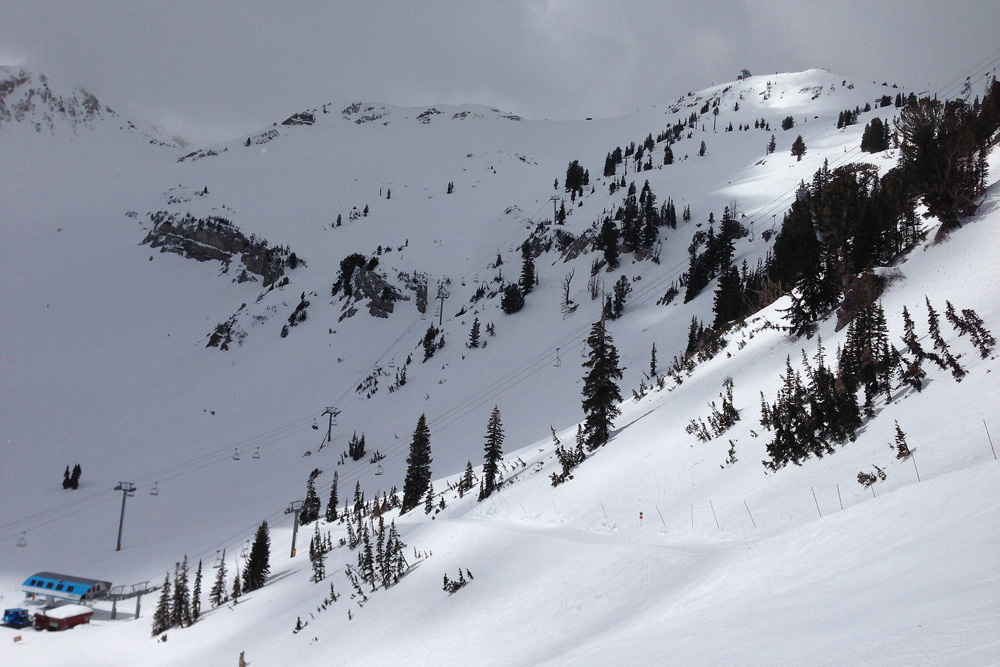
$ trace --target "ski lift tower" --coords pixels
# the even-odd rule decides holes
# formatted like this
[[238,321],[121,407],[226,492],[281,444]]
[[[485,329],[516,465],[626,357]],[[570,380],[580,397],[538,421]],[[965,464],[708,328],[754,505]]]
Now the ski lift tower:
[[297,532],[300,520],[300,515],[304,505],[303,501],[299,500],[291,502],[288,508],[284,510],[284,514],[292,514],[294,517],[292,537],[290,558],[294,558],[296,554],[296,540]]
[[116,551],[121,551],[122,547],[122,533],[124,520],[126,499],[135,495],[136,487],[132,482],[120,482],[114,489],[116,491],[122,491],[123,495]]
[[440,300],[439,323],[439,327],[441,327],[443,322],[443,310],[444,300],[450,297],[450,293],[443,283],[440,283],[438,287],[436,299]]
[[325,442],[330,442],[332,439],[332,426],[336,424],[336,417],[340,414],[340,410],[335,407],[327,407],[322,414],[329,416],[328,423],[328,430]]

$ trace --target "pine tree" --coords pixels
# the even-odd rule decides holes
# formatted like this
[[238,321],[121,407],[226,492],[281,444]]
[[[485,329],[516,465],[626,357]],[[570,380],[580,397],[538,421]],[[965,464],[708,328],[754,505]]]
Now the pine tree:
[[513,314],[520,311],[523,307],[525,302],[523,293],[519,285],[515,283],[510,283],[504,287],[501,299],[501,310],[507,314]]
[[382,586],[387,589],[390,583],[389,566],[387,561],[386,540],[386,532],[384,522],[384,518],[381,514],[379,517],[379,526],[376,534],[375,547],[375,565],[377,577],[381,582]]
[[769,142],[767,146],[767,154],[771,154],[775,152],[776,148],[776,140],[774,135],[772,134]]
[[225,561],[225,549],[223,549],[219,563],[217,567],[217,574],[210,593],[209,601],[212,606],[218,606],[228,600],[227,585],[227,571]]
[[263,586],[270,572],[270,541],[268,525],[266,520],[261,523],[257,531],[243,574],[242,590],[248,593]]
[[427,489],[425,496],[424,507],[425,514],[429,514],[433,511],[435,494],[434,492],[432,483],[429,483]]
[[431,478],[431,472],[430,465],[432,461],[431,456],[430,432],[426,422],[426,417],[423,413],[419,419],[411,441],[409,455],[407,459],[408,466],[404,482],[403,497],[400,513],[404,514],[418,505],[430,484]]
[[898,421],[895,421],[895,439],[893,447],[896,451],[896,455],[897,459],[904,459],[910,456],[911,452],[906,441],[905,433],[904,433],[899,425]]
[[521,247],[522,253],[522,268],[519,285],[523,294],[526,295],[531,292],[536,283],[535,274],[535,267],[530,244],[526,241]]
[[900,166],[908,176],[908,180],[919,193],[930,214],[941,220],[939,238],[958,226],[960,217],[975,212],[982,185],[977,168],[976,153],[982,151],[977,143],[970,110],[962,100],[944,103],[924,97],[918,103],[908,104],[900,113],[895,125],[899,138]]
[[482,486],[479,497],[480,501],[491,495],[497,485],[499,473],[499,463],[503,456],[502,447],[504,439],[504,433],[499,408],[495,405],[488,420],[487,427]]
[[801,161],[802,156],[806,153],[806,146],[804,140],[800,134],[793,143],[791,149],[791,154],[797,158],[797,161]]
[[325,567],[326,555],[326,549],[322,538],[319,531],[319,523],[315,523],[315,531],[310,543],[309,552],[309,556],[312,567],[312,574],[311,581],[318,583],[324,579],[326,575]]
[[373,591],[376,590],[374,558],[371,541],[371,537],[367,522],[362,522],[360,529],[361,537],[361,544],[362,548],[358,555],[358,566],[362,579],[371,586]]
[[328,523],[337,520],[338,516],[337,511],[337,507],[339,503],[338,494],[338,472],[335,471],[331,487],[331,490],[325,514],[325,518]]
[[698,154],[699,156],[703,156],[707,153],[707,149],[705,141],[701,141]]
[[657,366],[656,347],[654,342],[651,349],[650,366],[650,372],[649,376],[651,380],[657,376]]
[[589,369],[584,378],[583,397],[583,409],[586,415],[585,426],[587,434],[587,448],[592,451],[605,444],[609,437],[614,418],[621,414],[618,404],[623,400],[616,380],[622,380],[623,370],[619,366],[619,357],[611,336],[606,329],[604,318],[593,324],[587,343],[590,349],[589,355],[583,366]]
[[182,563],[175,563],[175,572],[173,598],[171,608],[171,625],[183,628],[191,624],[190,591],[188,583],[188,562],[186,554]]
[[902,339],[913,359],[905,361],[901,381],[919,392],[922,390],[923,381],[926,377],[926,372],[922,366],[923,361],[928,358],[926,353],[920,344],[916,335],[914,323],[905,305],[902,312],[904,327]]
[[480,323],[478,317],[476,317],[472,325],[470,332],[468,344],[468,348],[479,348],[480,328]]
[[238,561],[237,563],[237,567],[230,595],[235,605],[238,601],[239,597],[241,597],[243,593],[243,588],[241,584],[241,576]]
[[301,525],[307,525],[318,519],[321,503],[315,487],[315,481],[320,473],[320,469],[316,468],[308,475],[306,496],[301,509],[299,519]]
[[467,461],[467,466],[458,484],[458,490],[460,498],[474,486],[474,472],[471,460]]
[[617,268],[620,260],[618,231],[613,221],[610,217],[606,217],[603,222],[595,243],[596,248],[602,250],[605,260],[608,265],[609,269],[613,270]]
[[408,566],[405,556],[405,550],[407,545],[401,541],[393,520],[390,525],[389,534],[387,541],[390,546],[387,546],[387,559],[390,565],[392,583],[398,582],[399,577],[405,572]]
[[152,633],[154,637],[164,632],[172,626],[172,611],[171,606],[172,590],[168,572],[161,588],[161,593],[153,616]]
[[191,615],[192,623],[197,621],[200,616],[202,587],[202,562],[200,558],[196,573],[191,600]]
[[938,315],[935,309],[931,305],[929,299],[925,295],[925,301],[928,312],[928,326],[931,337],[934,342],[934,348],[940,351],[941,355],[935,354],[929,354],[928,357],[934,361],[943,369],[950,369],[955,380],[960,381],[966,375],[965,371],[959,363],[958,358],[953,355],[948,347],[941,334]]

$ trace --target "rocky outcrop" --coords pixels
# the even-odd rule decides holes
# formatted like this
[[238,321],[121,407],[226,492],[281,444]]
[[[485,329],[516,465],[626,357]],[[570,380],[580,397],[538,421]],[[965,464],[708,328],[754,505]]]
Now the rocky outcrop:
[[265,286],[271,284],[283,276],[291,254],[287,247],[271,247],[265,239],[258,239],[252,235],[248,239],[232,222],[220,217],[196,218],[188,214],[179,219],[163,210],[149,215],[154,227],[141,242],[153,248],[160,248],[161,252],[169,252],[200,261],[217,260],[227,265],[227,269],[236,255],[244,268],[237,280],[244,281],[246,272],[260,276]]
[[[40,131],[44,128],[54,133],[58,120],[63,120],[73,129],[82,124],[89,126],[102,116],[101,104],[95,96],[82,88],[77,88],[68,96],[56,95],[49,86],[48,80],[43,74],[35,77],[22,68],[0,67],[0,122],[28,122],[34,124],[36,131]],[[103,113],[115,115],[111,108],[104,108]]]

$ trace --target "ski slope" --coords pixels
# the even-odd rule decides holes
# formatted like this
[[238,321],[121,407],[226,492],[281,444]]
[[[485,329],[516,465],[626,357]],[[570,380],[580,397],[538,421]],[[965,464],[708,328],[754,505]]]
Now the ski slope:
[[[364,103],[354,112],[317,106],[314,125],[276,127],[196,152],[156,143],[116,118],[46,133],[23,123],[4,123],[0,136],[20,165],[0,180],[0,242],[9,251],[1,264],[0,479],[0,593],[5,607],[19,606],[21,580],[39,570],[63,571],[124,583],[161,580],[184,555],[209,567],[222,547],[234,559],[262,518],[271,525],[271,580],[234,606],[208,610],[192,628],[169,630],[166,643],[149,638],[154,595],[135,621],[126,602],[116,622],[102,603],[89,627],[0,640],[0,661],[21,664],[188,664],[234,662],[242,650],[256,664],[761,664],[987,665],[998,655],[995,556],[1000,536],[997,467],[984,426],[996,405],[995,356],[982,361],[966,339],[945,334],[969,372],[961,383],[934,369],[922,394],[900,394],[835,455],[765,475],[765,433],[759,426],[760,393],[772,400],[786,360],[816,353],[816,340],[795,341],[763,324],[779,324],[786,297],[754,316],[717,358],[699,365],[682,385],[634,399],[655,342],[661,367],[683,349],[691,316],[710,320],[714,283],[690,304],[655,305],[685,269],[691,234],[735,201],[754,233],[738,242],[736,261],[754,264],[770,247],[762,232],[777,226],[798,185],[822,165],[862,159],[888,170],[897,156],[857,152],[864,124],[875,114],[891,120],[893,106],[860,115],[859,124],[836,131],[837,113],[897,91],[815,70],[723,84],[622,119],[571,122],[519,120],[482,106],[409,110]],[[571,444],[579,421],[583,342],[601,307],[585,293],[593,254],[566,262],[554,251],[535,259],[540,281],[520,313],[504,316],[497,299],[469,302],[478,284],[520,275],[520,245],[551,210],[570,159],[589,169],[594,192],[567,204],[567,231],[580,235],[622,198],[601,175],[605,153],[660,131],[716,98],[721,104],[714,133],[711,113],[673,148],[676,164],[625,177],[692,211],[692,222],[661,230],[661,264],[624,257],[619,271],[602,275],[607,286],[626,274],[634,284],[624,317],[608,325],[626,367],[623,410],[612,441],[554,489],[548,475],[558,468],[550,428]],[[298,532],[298,557],[288,559],[292,521],[282,510],[304,494],[307,473],[317,467],[323,506],[336,470],[342,503],[359,481],[368,498],[402,484],[410,435],[422,412],[430,424],[435,490],[455,481],[468,462],[481,467],[486,420],[494,404],[502,411],[509,485],[482,504],[447,491],[442,512],[395,517],[414,566],[398,584],[357,606],[342,571],[357,555],[344,547],[329,553],[327,581],[313,585],[306,553],[312,526]],[[882,301],[897,345],[904,304],[925,334],[923,299],[975,309],[995,334],[1000,308],[991,285],[999,248],[995,155],[983,210],[941,245],[924,244],[907,257]],[[244,231],[290,247],[307,263],[279,290],[233,281],[236,271],[140,246],[155,210],[227,217]],[[373,257],[378,245],[381,272],[425,272],[432,292],[445,280],[451,297],[420,314],[411,293],[386,320],[359,313],[341,320],[344,303],[329,294],[341,259],[355,251]],[[721,438],[703,444],[683,430],[691,418],[705,417],[729,377],[742,420]],[[413,354],[406,386],[365,397],[354,390],[378,365],[386,372]],[[368,461],[337,463],[354,431],[385,455],[383,476]],[[234,314],[247,337],[227,352],[204,347],[213,328]],[[418,341],[439,316],[448,343],[424,364]],[[497,329],[485,348],[464,347],[474,316]],[[139,487],[127,504],[122,551],[114,551],[123,480]],[[280,328],[305,292],[311,301],[308,319],[281,338]],[[905,430],[918,468],[893,456],[894,420]],[[59,472],[79,461],[84,471],[79,491],[61,490]],[[562,316],[560,280],[573,269],[574,314]],[[440,588],[461,567],[476,579],[451,596]],[[888,474],[871,492],[855,480],[875,464]],[[339,409],[332,442],[321,450],[327,406]],[[829,355],[844,338],[826,322],[819,331]],[[772,130],[722,131],[764,117]],[[800,133],[809,150],[799,162],[787,150]],[[342,598],[319,613],[331,581]],[[779,121],[790,114],[797,126],[783,133]],[[724,466],[731,438],[738,461]],[[322,525],[337,541],[345,528]],[[772,132],[779,148],[764,156]]]

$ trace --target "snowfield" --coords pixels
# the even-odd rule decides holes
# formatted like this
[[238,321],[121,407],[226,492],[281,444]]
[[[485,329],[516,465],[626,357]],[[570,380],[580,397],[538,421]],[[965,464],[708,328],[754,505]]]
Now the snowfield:
[[[762,466],[769,434],[759,426],[761,395],[773,401],[788,357],[795,368],[816,353],[818,338],[795,340],[779,329],[786,296],[727,334],[728,347],[675,387],[656,388],[647,377],[654,342],[661,370],[683,350],[692,316],[710,322],[715,281],[693,302],[657,303],[686,269],[691,235],[734,202],[751,234],[736,243],[736,264],[765,258],[797,187],[823,165],[864,161],[888,171],[898,156],[858,152],[863,125],[876,115],[891,121],[896,109],[875,104],[897,90],[814,70],[722,84],[625,118],[586,122],[533,121],[477,106],[402,109],[376,104],[315,108],[313,125],[281,125],[191,154],[107,112],[89,125],[46,125],[0,120],[0,141],[11,165],[0,177],[0,596],[3,608],[22,606],[21,582],[35,571],[63,572],[125,584],[160,582],[184,556],[204,566],[202,616],[193,626],[150,637],[156,592],[143,597],[141,617],[126,600],[111,621],[110,603],[98,601],[92,623],[61,633],[0,628],[0,665],[235,665],[242,651],[250,665],[635,665],[992,665],[1000,661],[1000,486],[997,353],[984,358],[942,318],[942,332],[969,374],[960,382],[931,365],[923,392],[899,391],[835,454],[770,473]],[[472,301],[477,288],[518,280],[522,244],[552,211],[571,159],[588,169],[594,191],[566,201],[566,231],[580,236],[623,199],[602,175],[605,154],[663,130],[716,99],[720,105],[673,145],[675,164],[663,166],[663,143],[652,150],[654,169],[624,176],[693,216],[662,231],[659,264],[624,255],[618,271],[599,274],[608,289],[623,274],[634,286],[622,318],[607,325],[625,365],[622,412],[610,442],[553,489],[555,436],[572,445],[580,420],[584,341],[602,306],[586,292],[594,252],[567,260],[554,249],[535,259],[540,281],[520,313],[504,315],[498,297]],[[411,435],[421,413],[430,425],[434,485],[447,506],[430,514],[392,510],[411,568],[398,583],[358,604],[343,571],[358,553],[341,546],[328,553],[325,581],[313,584],[307,546],[315,526],[300,527],[292,559],[290,503],[305,496],[306,478],[314,468],[324,509],[335,471],[342,506],[358,483],[368,499],[402,486]],[[1000,254],[1000,159],[993,153],[983,207],[942,243],[924,242],[894,268],[898,275],[882,298],[893,342],[899,347],[904,305],[927,336],[925,297],[943,314],[946,300],[977,312],[995,336],[1000,330],[996,259]],[[278,289],[236,280],[239,263],[199,262],[142,245],[155,211],[221,217],[304,260]],[[265,518],[271,529],[271,574],[265,587],[214,609],[207,603],[217,554],[225,548],[231,577],[244,546]],[[352,252],[379,258],[377,270],[405,296],[385,319],[330,293],[342,260]],[[484,501],[450,490],[469,462],[481,472],[487,417],[497,405],[506,434],[503,489]],[[707,444],[684,432],[691,419],[706,418],[730,377],[741,421]],[[244,335],[225,351],[205,346],[216,325],[231,319]],[[440,321],[447,344],[425,363],[419,340]],[[829,359],[846,336],[829,320],[818,331]],[[430,301],[422,314],[405,278],[426,275]],[[122,551],[115,550],[122,496],[119,481],[137,485],[125,509]],[[353,433],[366,434],[366,457],[339,463]],[[914,457],[900,462],[891,448],[898,421]],[[839,111],[874,106],[851,127],[835,129]],[[61,489],[63,467],[82,466],[80,489]],[[570,272],[575,313],[561,314],[562,281]],[[279,335],[303,294],[309,318]],[[485,347],[466,347],[474,317],[483,324]],[[474,578],[451,595],[441,587],[462,570]],[[875,465],[887,475],[870,489],[856,480]],[[800,162],[788,150],[799,133],[808,147]],[[319,521],[336,545],[347,527]],[[410,355],[406,385],[388,389]],[[327,444],[325,408],[339,411]],[[323,608],[332,584],[340,599]],[[778,150],[764,155],[772,133]]]

